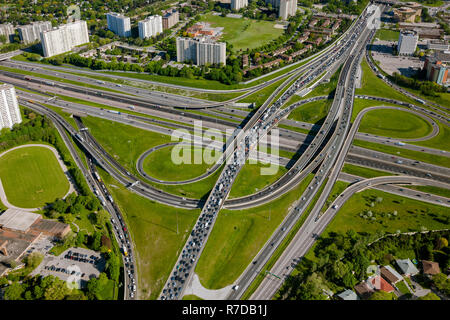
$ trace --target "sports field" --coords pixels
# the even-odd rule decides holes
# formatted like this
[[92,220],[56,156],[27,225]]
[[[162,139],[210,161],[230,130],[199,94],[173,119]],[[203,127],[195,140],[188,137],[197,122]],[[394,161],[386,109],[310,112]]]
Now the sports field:
[[258,21],[245,18],[232,18],[217,16],[211,14],[207,14],[202,16],[200,21],[210,23],[211,27],[224,27],[222,39],[233,45],[233,51],[235,52],[241,49],[246,50],[247,48],[251,49],[256,48],[269,42],[272,40],[277,38],[283,34],[284,30],[273,27],[276,23],[268,21]]
[[40,207],[49,202],[53,202],[56,198],[65,196],[69,189],[69,183],[53,152],[45,147],[32,146],[13,150],[3,155],[0,159],[0,176],[8,201],[13,205],[23,208],[33,208]]

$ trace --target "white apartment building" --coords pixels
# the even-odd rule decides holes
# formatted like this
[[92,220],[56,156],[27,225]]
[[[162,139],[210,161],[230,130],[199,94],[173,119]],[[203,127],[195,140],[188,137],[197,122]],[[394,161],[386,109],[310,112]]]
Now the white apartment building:
[[0,35],[4,35],[6,38],[6,43],[11,42],[12,38],[13,37],[15,33],[15,29],[13,25],[10,23],[6,23],[8,24],[0,24]]
[[16,94],[15,88],[11,85],[7,84],[2,84],[4,85],[0,85],[0,130],[4,128],[12,128],[14,124],[23,122],[22,120]]
[[40,33],[46,31],[47,31],[52,29],[52,25],[50,21],[44,21],[40,22],[33,22],[32,24],[20,26],[18,27],[18,31],[21,41],[25,43],[31,43],[40,40]]
[[193,38],[195,39],[178,37],[176,41],[177,53],[177,62],[183,62],[192,60],[194,64],[198,65],[213,64],[226,64],[226,42],[216,42],[210,39],[202,38]]
[[248,5],[248,0],[231,0],[231,1],[230,5],[232,10],[239,10],[244,7],[247,7]]
[[153,37],[157,35],[163,31],[162,18],[160,15],[153,15],[155,16],[151,16],[144,20],[138,22],[139,36],[142,39]]
[[118,13],[109,13],[105,16],[107,16],[107,28],[113,32],[121,37],[127,37],[131,36],[131,23],[130,18]]
[[89,37],[88,32],[87,25],[86,21],[80,20],[71,23],[65,24],[51,30],[41,32],[40,36],[44,55],[45,57],[49,57],[70,51],[75,47],[79,45],[84,44],[89,42]]
[[281,19],[286,20],[291,16],[295,16],[297,9],[297,0],[265,0],[266,4],[270,3],[273,7],[273,8],[278,9],[278,17],[283,18]]
[[415,31],[410,30],[412,31],[401,31],[399,37],[397,48],[399,56],[400,55],[413,55],[416,49],[418,41],[418,33]]

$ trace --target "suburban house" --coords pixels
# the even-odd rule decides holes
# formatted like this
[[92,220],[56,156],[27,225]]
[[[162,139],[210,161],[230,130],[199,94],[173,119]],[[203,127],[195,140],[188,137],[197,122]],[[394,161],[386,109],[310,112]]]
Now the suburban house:
[[360,282],[362,283],[357,284],[354,288],[357,294],[358,294],[361,299],[365,299],[369,298],[372,293],[374,292],[374,289],[371,287],[365,282]]
[[398,266],[401,270],[404,275],[407,276],[411,276],[415,275],[419,273],[419,271],[414,265],[411,261],[410,259],[397,259],[396,262]]
[[350,289],[348,289],[336,295],[340,300],[359,300],[359,298],[356,293],[352,290]]
[[368,286],[373,288],[375,290],[380,290],[389,293],[393,292],[395,290],[384,278],[379,275],[375,275],[368,278],[366,282],[367,282]]
[[397,282],[402,280],[403,278],[398,272],[391,267],[391,266],[388,265],[386,266],[381,267],[380,272],[382,277],[392,285],[395,285]]
[[439,263],[431,261],[424,260],[420,261],[422,262],[423,273],[426,275],[434,275],[440,273]]

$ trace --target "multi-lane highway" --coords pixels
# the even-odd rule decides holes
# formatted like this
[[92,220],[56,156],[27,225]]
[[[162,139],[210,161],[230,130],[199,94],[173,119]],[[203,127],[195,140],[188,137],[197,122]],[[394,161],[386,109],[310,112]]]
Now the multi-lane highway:
[[[409,142],[431,139],[440,132],[435,119],[448,126],[447,108],[430,103],[424,108],[386,98],[355,95],[355,73],[375,31],[370,24],[373,12],[367,8],[340,39],[323,51],[309,58],[305,64],[284,74],[250,88],[231,90],[225,92],[243,92],[241,96],[222,102],[214,102],[92,79],[88,77],[99,73],[63,67],[39,68],[36,64],[2,61],[3,65],[94,85],[105,90],[89,88],[63,82],[54,82],[6,71],[0,71],[0,79],[43,93],[48,92],[82,98],[87,96],[92,101],[125,110],[131,108],[150,117],[88,106],[20,91],[22,104],[50,117],[60,131],[68,131],[87,154],[89,170],[85,168],[78,158],[77,162],[91,187],[111,215],[116,237],[123,249],[125,269],[125,299],[136,298],[135,254],[119,209],[99,177],[94,164],[99,165],[116,180],[137,194],[162,203],[182,208],[203,208],[201,213],[182,250],[160,295],[159,299],[180,299],[193,277],[197,262],[204,248],[221,208],[242,209],[267,203],[293,189],[307,176],[314,172],[314,178],[266,244],[238,280],[228,298],[235,299],[240,297],[262,267],[316,197],[317,201],[296,237],[300,242],[288,247],[274,268],[284,268],[286,259],[299,250],[307,250],[330,220],[329,208],[323,216],[319,213],[339,177],[344,161],[382,169],[391,172],[406,173],[415,177],[384,177],[376,184],[423,182],[436,186],[448,181],[449,169],[351,146],[353,138],[415,150],[421,150],[437,154],[442,151],[418,146],[393,139],[358,132],[360,121],[367,112],[382,108],[410,111],[431,123],[432,132],[425,137],[402,140]],[[205,173],[198,177],[184,181],[164,181],[150,177],[143,171],[142,160],[150,153],[169,144],[154,147],[146,152],[137,163],[138,172],[152,182],[167,184],[186,184],[203,179],[223,167],[218,179],[206,201],[181,197],[162,191],[131,174],[107,152],[90,133],[80,118],[75,117],[78,129],[74,128],[55,112],[41,104],[30,102],[31,100],[49,104],[154,131],[170,135],[176,129],[192,130],[194,120],[204,120],[209,127],[221,130],[235,129],[225,143],[220,142],[213,147],[224,152],[217,162]],[[298,158],[289,162],[289,171],[275,182],[255,194],[235,199],[227,199],[234,181],[247,159],[255,156],[257,143],[280,124],[312,129],[311,124],[299,123],[286,119],[291,111],[305,103],[330,97],[317,97],[306,99],[286,107],[288,99],[341,65],[343,65],[330,109],[324,121],[307,135],[293,130],[280,128],[280,147],[284,150],[293,150],[299,154]],[[225,106],[272,84],[283,78],[283,82],[255,112],[251,113]],[[407,108],[380,106],[363,109],[351,125],[354,98],[369,99],[400,105]],[[270,299],[281,284],[265,279],[252,297]],[[165,85],[148,81],[145,83],[192,91],[220,93],[224,90],[193,89],[174,85]],[[178,106],[208,109],[201,114],[171,107]],[[85,73],[86,77],[74,75],[67,72]],[[390,83],[398,91],[404,90]],[[231,109],[236,115],[229,115]]]
[[[227,163],[204,205],[202,212],[173,269],[160,297],[162,299],[177,299],[182,297],[185,286],[192,278],[196,264],[215,222],[217,215],[225,200],[238,173],[249,154],[250,149],[254,147],[259,138],[267,133],[280,119],[279,109],[293,94],[322,74],[326,69],[331,67],[347,52],[351,52],[354,46],[359,47],[357,40],[360,34],[366,34],[366,20],[372,13],[364,13],[360,19],[353,25],[353,29],[342,42],[341,47],[328,56],[320,59],[310,67],[310,72],[303,75],[285,90],[284,89],[293,79],[289,78],[277,89],[247,123],[241,132],[237,134],[233,151],[227,159],[231,159]],[[280,92],[281,96],[271,105],[270,104]],[[347,110],[343,112],[348,118],[351,113]],[[348,67],[344,66],[345,74],[348,75]]]
[[[353,76],[355,74],[366,45],[374,34],[374,30],[366,28],[365,24],[360,33],[360,38],[351,54],[346,60],[341,72],[334,100],[331,109],[335,108],[339,111],[338,122],[332,136],[329,140],[328,145],[331,145],[328,150],[322,152],[327,154],[310,184],[292,209],[254,260],[248,267],[236,282],[235,290],[228,297],[228,299],[238,299],[245,291],[261,269],[275,251],[278,246],[287,235],[311,203],[316,194],[320,195],[314,207],[326,197],[334,184],[334,175],[336,170],[339,174],[340,168],[345,158],[346,152],[344,144],[350,125],[350,119],[352,112],[355,84],[355,80]],[[312,211],[305,220],[304,225],[308,225],[314,222],[318,218]],[[323,192],[319,193],[322,184],[324,184]],[[335,169],[338,162],[339,172]],[[365,19],[371,17],[368,12]],[[264,280],[260,287],[264,285]],[[275,291],[279,288],[275,286]]]
[[[67,134],[66,128],[54,117],[36,104],[27,102],[23,102],[26,106],[36,111],[49,117],[53,122],[60,135],[80,170],[85,178],[88,185],[91,190],[99,199],[104,207],[111,215],[111,222],[114,228],[113,232],[118,243],[122,243],[122,248],[128,248],[129,255],[123,257],[124,269],[124,299],[126,300],[135,298],[136,287],[132,287],[136,284],[135,280],[137,276],[135,272],[136,261],[132,252],[134,252],[131,238],[128,234],[124,220],[119,208],[115,205],[106,188],[99,177],[92,162],[92,158],[88,158],[89,169],[86,168]],[[118,223],[114,220],[117,219]]]
[[[312,223],[305,222],[277,261],[271,269],[270,273],[280,276],[281,280],[271,276],[267,276],[253,294],[250,299],[255,300],[264,300],[271,299],[283,283],[283,281],[292,271],[297,262],[307,253],[317,239],[345,202],[355,193],[371,187],[386,184],[415,184],[442,187],[442,183],[440,183],[427,179],[404,176],[387,176],[362,180],[350,186],[342,193],[337,198],[322,215],[319,220],[312,219]],[[447,183],[446,188],[450,187]],[[260,269],[254,271],[259,272]]]

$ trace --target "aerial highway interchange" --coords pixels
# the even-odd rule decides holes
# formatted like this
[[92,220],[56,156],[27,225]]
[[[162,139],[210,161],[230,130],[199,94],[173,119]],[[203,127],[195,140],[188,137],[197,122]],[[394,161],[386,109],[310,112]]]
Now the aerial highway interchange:
[[[222,210],[245,210],[268,204],[292,191],[308,177],[312,177],[306,188],[290,206],[282,221],[259,249],[239,277],[230,283],[222,297],[228,300],[241,300],[283,242],[291,236],[290,242],[277,257],[270,270],[270,274],[281,276],[277,280],[270,276],[265,277],[247,297],[252,300],[271,300],[294,269],[297,262],[310,250],[340,209],[353,195],[367,189],[375,189],[445,207],[450,207],[450,199],[444,196],[408,189],[404,185],[419,185],[450,190],[450,168],[355,145],[355,140],[436,156],[448,160],[450,152],[419,143],[438,137],[442,127],[448,127],[450,120],[449,108],[414,95],[383,76],[369,56],[368,49],[375,36],[374,17],[376,10],[384,11],[387,5],[370,3],[336,41],[288,71],[245,88],[225,90],[203,89],[146,80],[133,79],[143,86],[133,86],[126,76],[114,76],[112,81],[95,79],[106,74],[64,66],[47,66],[10,59],[22,51],[1,57],[0,81],[15,85],[20,105],[46,116],[55,126],[89,186],[110,216],[115,238],[123,253],[123,300],[140,299],[139,249],[133,241],[133,234],[120,204],[113,197],[110,186],[101,179],[98,168],[129,191],[157,203],[180,209],[199,209],[198,216],[177,250],[177,256],[156,296],[158,300],[180,300],[192,290],[197,265]],[[197,177],[176,181],[155,178],[145,171],[145,161],[151,154],[179,144],[174,142],[157,145],[140,154],[132,170],[115,158],[82,120],[86,116],[100,119],[167,136],[182,129],[192,133],[200,120],[204,130],[228,131],[222,140],[206,139],[197,142],[195,136],[188,142],[200,148],[211,148],[221,153],[216,162],[205,172]],[[417,138],[394,138],[361,132],[360,125],[367,113],[381,110],[405,112],[427,122],[431,129],[427,135]],[[236,180],[250,158],[286,167],[286,172],[251,194],[228,198]],[[355,76],[364,58],[380,80],[416,103],[389,98],[356,93],[357,81]],[[216,173],[217,178],[207,196],[200,199],[172,193],[158,188],[157,184],[184,186],[210,178]],[[317,124],[289,119],[291,113],[307,104],[326,101],[331,104],[323,121]],[[303,97],[297,94],[328,81],[336,71],[338,76],[336,87],[332,94]],[[238,107],[238,102],[278,83],[280,83],[257,108]],[[383,171],[392,175],[367,178],[345,173],[344,163]],[[238,95],[223,101],[215,101],[176,94],[176,90],[200,93],[232,93]],[[279,150],[296,156],[290,157],[257,149],[259,143],[278,138]],[[337,180],[346,182],[350,185],[328,204]],[[355,100],[373,102],[355,116]],[[167,92],[144,88],[151,85],[168,88]],[[73,143],[81,150],[88,163],[83,162]],[[76,127],[60,113],[71,114]],[[304,219],[299,229],[294,230],[300,219]],[[62,79],[48,81],[45,76]],[[63,97],[74,97],[75,102]],[[128,84],[119,84],[123,80]]]

